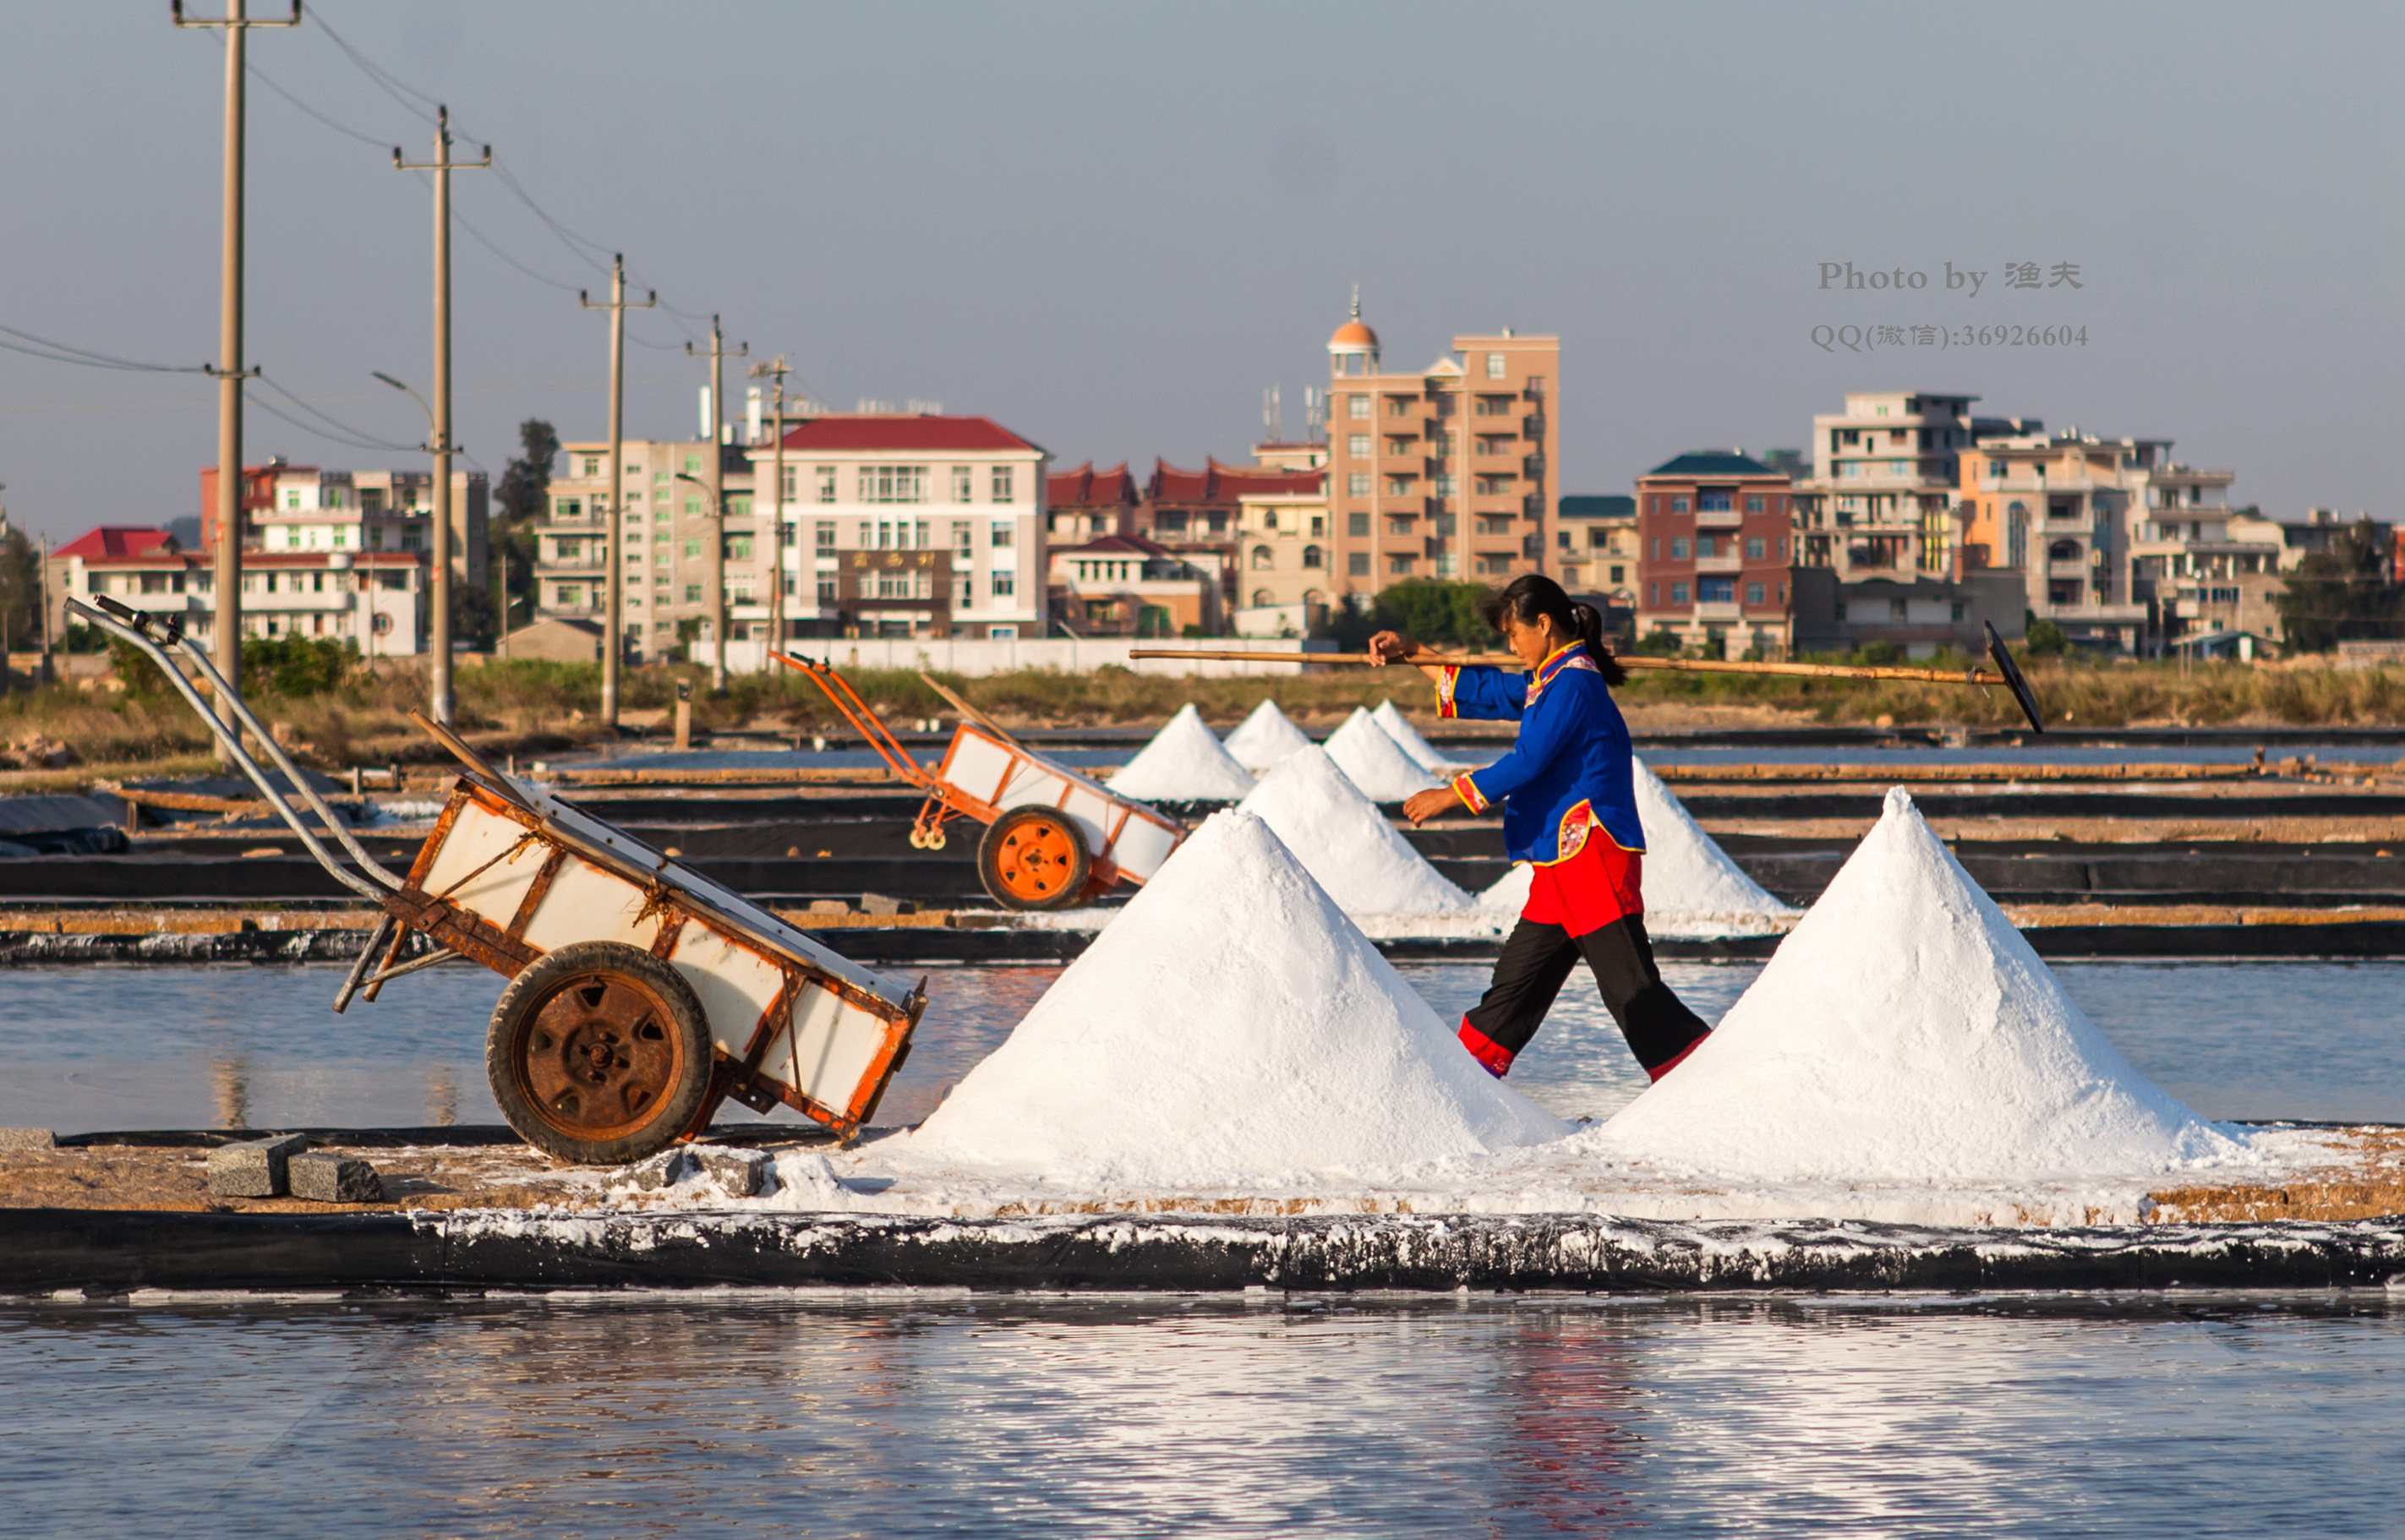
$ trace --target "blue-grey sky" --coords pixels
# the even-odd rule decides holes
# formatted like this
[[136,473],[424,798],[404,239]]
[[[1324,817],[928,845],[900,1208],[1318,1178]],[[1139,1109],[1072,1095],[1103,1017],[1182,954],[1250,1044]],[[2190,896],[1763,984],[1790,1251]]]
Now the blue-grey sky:
[[[410,89],[441,98],[560,224],[615,249],[668,306],[632,322],[629,435],[690,435],[701,371],[680,350],[713,310],[759,355],[782,350],[820,400],[931,399],[996,418],[1074,462],[1245,457],[1267,385],[1281,385],[1291,428],[1355,281],[1392,365],[1425,365],[1458,332],[1510,327],[1562,336],[1563,490],[1607,493],[1688,447],[1797,445],[1847,388],[1977,392],[1986,410],[2105,433],[2173,437],[2180,459],[2237,471],[2235,500],[2399,513],[2386,436],[2400,401],[2400,26],[2394,5],[662,5],[312,2],[312,14]],[[221,58],[218,35],[176,31],[158,3],[10,6],[1,325],[137,360],[198,364],[217,346]],[[248,351],[283,387],[376,438],[415,443],[423,422],[371,369],[426,384],[429,200],[381,146],[424,155],[429,128],[312,24],[251,35],[256,69],[366,144],[252,88]],[[215,442],[214,386],[198,377],[89,371],[0,352],[0,501],[52,536],[193,512]],[[604,431],[605,322],[460,232],[456,239],[459,438],[496,474],[529,414],[577,439]],[[487,171],[455,177],[458,213],[519,263],[570,289],[607,281]],[[2085,328],[2084,346],[1817,348],[1813,327],[2032,324]],[[413,466],[416,455],[335,444],[253,412],[246,455],[338,466]],[[1821,291],[1822,261],[1931,275],[1921,291]],[[2082,287],[2001,288],[2012,262],[2077,263]],[[1979,298],[1943,287],[1946,263],[1989,273]]]

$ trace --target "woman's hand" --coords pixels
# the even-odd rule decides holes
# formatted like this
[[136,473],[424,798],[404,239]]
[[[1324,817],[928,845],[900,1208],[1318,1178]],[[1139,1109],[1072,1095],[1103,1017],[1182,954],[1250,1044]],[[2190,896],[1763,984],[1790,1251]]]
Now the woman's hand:
[[1419,651],[1418,645],[1411,638],[1396,631],[1386,630],[1372,635],[1368,643],[1370,652],[1379,665],[1411,656]]
[[1404,802],[1402,808],[1404,815],[1415,827],[1433,817],[1462,806],[1459,797],[1450,787],[1427,790],[1414,794]]

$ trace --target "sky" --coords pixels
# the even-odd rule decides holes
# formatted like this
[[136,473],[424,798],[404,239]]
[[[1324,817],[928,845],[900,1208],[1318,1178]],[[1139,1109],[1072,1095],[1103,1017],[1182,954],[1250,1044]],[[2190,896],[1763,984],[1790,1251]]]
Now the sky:
[[[2386,450],[2401,391],[2405,23],[2393,5],[768,5],[312,0],[303,27],[250,34],[247,353],[272,384],[255,400],[390,448],[354,446],[251,410],[245,457],[354,468],[415,468],[425,420],[371,371],[428,386],[431,199],[388,150],[429,151],[429,99],[449,104],[465,155],[490,141],[503,169],[454,175],[457,434],[471,460],[498,476],[531,415],[575,441],[606,432],[607,324],[574,290],[605,291],[611,250],[662,305],[629,319],[627,435],[691,437],[705,368],[682,352],[716,312],[755,359],[784,354],[795,390],[845,411],[864,398],[988,414],[1075,463],[1246,461],[1273,384],[1293,433],[1356,283],[1390,366],[1425,366],[1458,334],[1508,328],[1561,337],[1562,492],[1608,493],[1689,448],[1799,446],[1849,389],[1976,393],[1982,412],[2175,441],[2180,461],[2236,471],[2233,502],[2402,514]],[[0,327],[125,360],[191,368],[217,350],[223,43],[144,4],[10,6]],[[215,460],[216,386],[199,374],[93,370],[0,350],[0,501],[23,526],[63,539],[100,523],[153,524],[198,511],[200,468]],[[2063,328],[2085,340],[2032,347],[1978,341],[1993,328]],[[1823,265],[1849,262],[1867,287],[1821,288]],[[2004,287],[2017,263],[2038,265],[2039,288]]]

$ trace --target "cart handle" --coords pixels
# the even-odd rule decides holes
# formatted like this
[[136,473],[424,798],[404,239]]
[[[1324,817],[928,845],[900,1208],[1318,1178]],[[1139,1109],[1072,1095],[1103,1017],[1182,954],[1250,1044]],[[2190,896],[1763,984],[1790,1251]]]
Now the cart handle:
[[853,729],[861,734],[894,772],[912,784],[932,791],[938,783],[911,755],[832,665],[823,665],[780,651],[771,651],[770,656],[811,679]]
[[[362,896],[381,903],[387,890],[397,890],[402,883],[369,855],[323,801],[194,642],[183,636],[179,624],[96,596],[99,609],[69,597],[64,606],[146,653],[191,707],[269,805],[285,820],[317,863],[338,881]],[[385,891],[345,868],[298,817],[288,798],[276,791],[243,744],[240,733],[230,728],[203,699],[152,632],[153,627],[167,640],[179,644],[195,660],[216,692],[260,743],[269,750],[293,787],[351,855],[385,887]]]

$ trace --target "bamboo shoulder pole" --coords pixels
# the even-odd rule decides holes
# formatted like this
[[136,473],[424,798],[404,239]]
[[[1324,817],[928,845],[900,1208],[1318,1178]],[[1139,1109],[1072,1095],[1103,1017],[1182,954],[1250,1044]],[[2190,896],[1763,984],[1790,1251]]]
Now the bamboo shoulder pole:
[[[1615,660],[1625,669],[1767,675],[1815,678],[1903,680],[1964,685],[1993,685],[2004,682],[1999,674],[1984,668],[1940,670],[1887,666],[1652,657],[1614,653]],[[1129,653],[1132,660],[1268,662],[1370,666],[1382,663],[1373,654],[1315,652],[1136,649]],[[1473,654],[1449,655],[1423,652],[1387,662],[1394,666],[1483,665],[1525,671],[1526,664],[1512,654]]]

